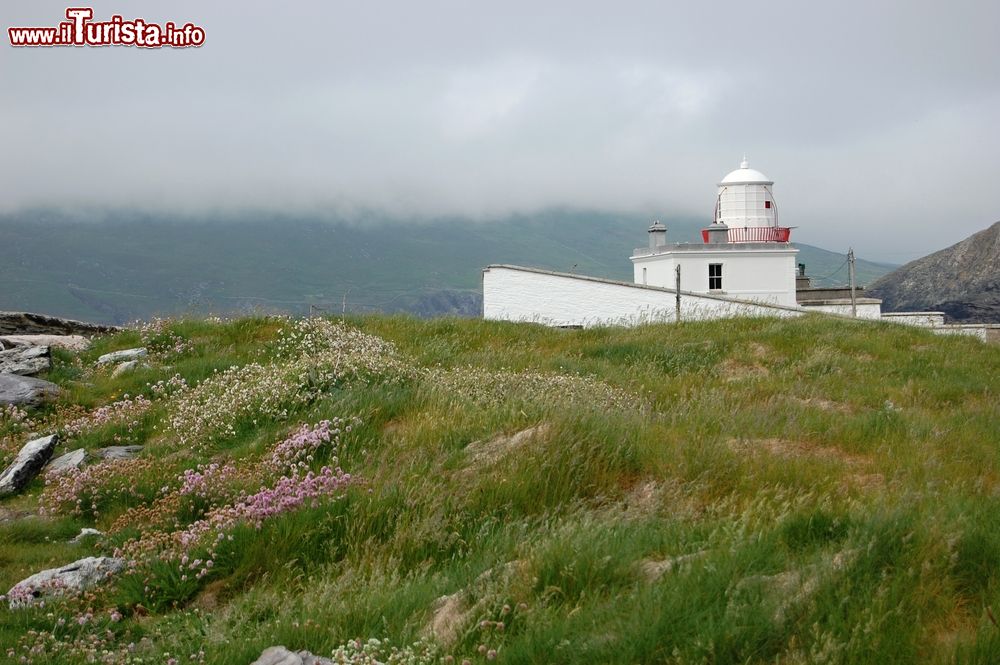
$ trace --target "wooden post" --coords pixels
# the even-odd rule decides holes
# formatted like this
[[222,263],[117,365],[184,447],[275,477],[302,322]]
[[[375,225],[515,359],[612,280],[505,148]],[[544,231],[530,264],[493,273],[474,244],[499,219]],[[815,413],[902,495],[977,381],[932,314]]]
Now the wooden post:
[[678,263],[675,270],[676,275],[675,280],[675,319],[678,324],[681,320],[681,267]]
[[852,310],[852,317],[857,318],[856,290],[855,271],[855,257],[853,252],[853,248],[850,248],[848,254],[849,275],[850,285],[851,306]]

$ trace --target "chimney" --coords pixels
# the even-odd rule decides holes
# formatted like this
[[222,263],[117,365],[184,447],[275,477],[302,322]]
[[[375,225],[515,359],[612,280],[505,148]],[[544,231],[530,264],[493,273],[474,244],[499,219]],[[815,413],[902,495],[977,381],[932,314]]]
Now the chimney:
[[649,248],[655,250],[665,245],[666,243],[666,226],[657,220],[652,223],[648,230],[649,236]]
[[798,263],[798,271],[796,275],[796,289],[807,289],[811,287],[811,278],[806,275],[806,265],[803,263]]
[[703,232],[705,242],[709,244],[725,244],[729,242],[728,237],[728,232],[729,228],[724,222],[710,224]]

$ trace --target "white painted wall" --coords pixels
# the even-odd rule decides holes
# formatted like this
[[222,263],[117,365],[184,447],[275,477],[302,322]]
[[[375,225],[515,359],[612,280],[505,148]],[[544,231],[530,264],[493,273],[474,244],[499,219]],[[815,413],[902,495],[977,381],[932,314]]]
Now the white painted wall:
[[895,313],[883,313],[881,317],[890,322],[923,327],[928,327],[941,326],[945,324],[944,312],[895,312]]
[[945,325],[930,328],[931,332],[941,335],[957,335],[974,337],[984,342],[989,341],[989,329],[984,325]]
[[[850,302],[845,303],[831,303],[815,304],[803,303],[799,305],[808,311],[835,314],[842,316],[851,317],[852,311]],[[873,302],[858,302],[857,307],[857,318],[873,320],[878,320],[882,317],[881,310],[881,301]]]
[[797,250],[790,247],[778,249],[734,248],[713,250],[710,245],[698,245],[691,249],[668,250],[654,254],[632,256],[635,283],[674,289],[675,282],[675,266],[681,265],[681,290],[709,294],[709,264],[721,263],[723,267],[722,291],[717,294],[733,298],[792,307],[796,307],[795,284]]
[[[556,326],[634,325],[651,322],[675,320],[675,293],[663,289],[510,266],[489,266],[483,273],[484,318],[490,320],[524,321]],[[681,320],[695,320],[750,316],[790,317],[803,315],[803,310],[687,293],[682,293]]]

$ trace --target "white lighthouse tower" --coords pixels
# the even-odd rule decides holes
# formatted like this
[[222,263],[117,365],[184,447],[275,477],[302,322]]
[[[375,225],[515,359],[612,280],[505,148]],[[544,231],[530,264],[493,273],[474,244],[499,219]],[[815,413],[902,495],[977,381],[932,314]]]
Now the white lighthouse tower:
[[[724,240],[728,242],[789,242],[790,229],[778,226],[777,209],[772,189],[774,182],[759,171],[751,168],[745,154],[738,169],[730,172],[719,182],[713,223],[702,236],[706,242]],[[720,226],[725,226],[726,233],[722,235]]]
[[635,283],[674,289],[678,266],[681,274],[681,290],[791,307],[796,306],[795,274],[797,250],[789,244],[790,228],[778,226],[777,209],[772,189],[774,182],[759,171],[751,169],[745,155],[738,168],[726,175],[718,185],[713,221],[702,232],[702,243],[666,243],[665,233],[653,235],[651,226],[650,247],[636,249],[632,257]]

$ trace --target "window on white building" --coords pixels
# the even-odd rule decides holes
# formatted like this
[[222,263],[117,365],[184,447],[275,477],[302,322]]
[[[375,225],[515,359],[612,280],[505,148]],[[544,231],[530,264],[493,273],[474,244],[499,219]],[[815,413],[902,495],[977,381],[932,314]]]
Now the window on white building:
[[709,264],[709,290],[722,290],[722,264]]

